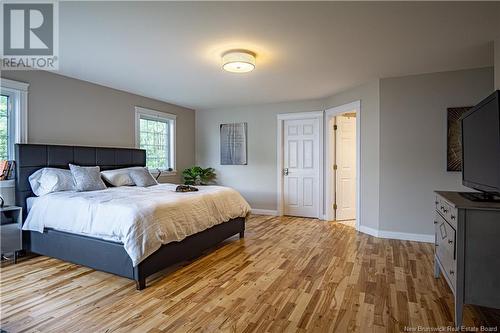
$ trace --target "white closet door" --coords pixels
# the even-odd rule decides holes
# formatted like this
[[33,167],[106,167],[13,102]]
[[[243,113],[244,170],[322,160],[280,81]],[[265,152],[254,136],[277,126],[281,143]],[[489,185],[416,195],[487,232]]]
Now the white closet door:
[[287,215],[307,217],[318,217],[318,211],[320,204],[318,194],[319,185],[320,155],[319,119],[315,118],[310,119],[285,120],[283,129],[284,145],[284,168],[283,172],[284,182],[284,214]]
[[336,216],[336,220],[350,220],[356,218],[356,118],[351,117],[337,116],[336,146],[336,162],[337,166],[336,179],[336,201],[337,205]]

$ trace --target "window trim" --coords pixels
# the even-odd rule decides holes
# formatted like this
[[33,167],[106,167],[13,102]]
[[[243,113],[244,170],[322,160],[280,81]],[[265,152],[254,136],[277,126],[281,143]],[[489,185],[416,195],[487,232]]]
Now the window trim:
[[135,144],[136,148],[140,148],[140,121],[141,117],[154,120],[156,119],[164,121],[168,121],[170,128],[170,147],[174,149],[170,149],[170,154],[169,158],[171,162],[172,171],[168,171],[165,169],[158,170],[161,172],[153,172],[156,176],[160,173],[163,175],[177,175],[176,164],[176,123],[177,115],[159,111],[143,107],[135,106]]
[[29,85],[28,83],[2,78],[0,80],[0,94],[9,96],[9,106],[14,114],[9,123],[9,130],[14,131],[11,136],[15,140],[10,140],[8,148],[9,159],[15,160],[15,143],[28,143],[28,93]]
[[17,143],[16,133],[18,132],[16,127],[17,119],[16,115],[18,106],[18,102],[19,98],[17,97],[15,92],[3,89],[0,95],[7,97],[7,139],[7,160],[13,160],[15,157],[15,143]]

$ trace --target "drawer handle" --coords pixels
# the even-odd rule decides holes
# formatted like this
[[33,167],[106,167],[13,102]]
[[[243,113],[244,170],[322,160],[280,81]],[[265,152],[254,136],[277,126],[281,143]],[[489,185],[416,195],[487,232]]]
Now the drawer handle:
[[440,231],[442,239],[443,241],[447,236],[446,228],[444,224],[445,223],[442,223],[439,228],[440,228]]
[[438,201],[435,201],[436,206],[438,203]]
[[435,221],[434,220],[434,224],[437,224],[439,222]]
[[447,209],[443,209],[444,213],[447,213],[449,211]]
[[451,219],[454,220],[456,217],[453,215],[451,215]]
[[455,272],[452,270],[450,270],[450,274],[453,275],[454,275]]
[[448,240],[448,243],[451,244],[453,243],[453,240]]

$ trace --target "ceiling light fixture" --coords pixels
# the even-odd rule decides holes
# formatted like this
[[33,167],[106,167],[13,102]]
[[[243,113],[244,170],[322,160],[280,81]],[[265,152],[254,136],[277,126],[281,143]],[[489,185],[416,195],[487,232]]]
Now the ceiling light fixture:
[[229,72],[236,73],[246,73],[251,71],[255,68],[256,62],[256,56],[253,52],[245,50],[231,50],[226,52],[222,56],[222,65],[223,69]]

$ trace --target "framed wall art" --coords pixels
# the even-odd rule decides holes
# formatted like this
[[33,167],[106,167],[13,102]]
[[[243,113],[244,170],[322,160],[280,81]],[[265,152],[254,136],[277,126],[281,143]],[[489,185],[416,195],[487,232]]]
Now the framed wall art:
[[221,165],[247,165],[247,123],[232,123],[228,124],[220,124],[220,145],[221,159],[220,161]]
[[455,107],[453,108],[448,108],[447,111],[447,171],[461,171],[462,165],[462,159],[461,136],[461,127],[460,120],[461,116],[473,107]]

